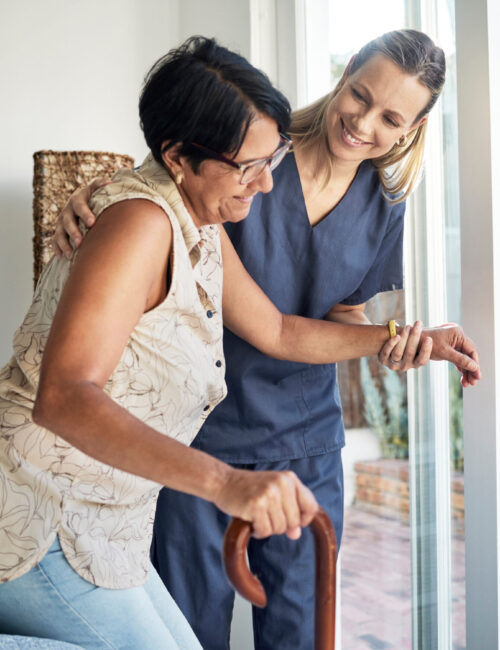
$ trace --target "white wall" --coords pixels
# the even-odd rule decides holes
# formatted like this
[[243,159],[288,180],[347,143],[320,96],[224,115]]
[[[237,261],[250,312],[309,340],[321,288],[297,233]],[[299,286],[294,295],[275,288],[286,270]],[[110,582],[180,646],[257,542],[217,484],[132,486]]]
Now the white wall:
[[250,58],[250,17],[252,0],[181,0],[179,11],[179,38],[183,40],[192,35],[200,35],[217,38],[222,44],[238,52],[246,58]]
[[0,143],[0,367],[10,356],[12,335],[29,304],[32,292],[32,153],[41,149],[96,149],[128,153],[140,160],[147,152],[138,123],[137,102],[143,75],[154,61],[179,41],[179,0],[42,0],[17,0],[3,3],[0,10],[0,74],[1,102]]

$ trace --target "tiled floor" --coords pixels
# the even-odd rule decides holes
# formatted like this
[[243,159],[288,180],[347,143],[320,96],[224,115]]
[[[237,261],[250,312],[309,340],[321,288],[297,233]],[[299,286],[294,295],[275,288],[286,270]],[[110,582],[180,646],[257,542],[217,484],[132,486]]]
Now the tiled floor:
[[[342,650],[411,650],[411,587],[409,525],[401,522],[383,518],[357,509],[354,505],[346,511],[342,551],[342,583],[341,587],[342,627]],[[453,650],[465,650],[464,585],[464,539],[456,536],[453,540],[452,553],[452,602]]]

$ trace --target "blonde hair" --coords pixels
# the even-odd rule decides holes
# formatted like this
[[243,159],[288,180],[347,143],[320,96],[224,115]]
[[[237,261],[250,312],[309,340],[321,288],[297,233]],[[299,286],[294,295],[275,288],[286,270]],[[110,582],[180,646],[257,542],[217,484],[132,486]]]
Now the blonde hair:
[[[346,69],[342,78],[332,92],[308,106],[293,113],[290,134],[296,146],[305,146],[317,149],[318,162],[322,168],[322,190],[332,178],[333,160],[328,142],[328,112],[332,102],[345,85],[347,79],[376,54],[382,54],[395,63],[403,71],[417,78],[432,93],[429,102],[417,116],[415,123],[429,113],[436,102],[444,84],[446,67],[444,52],[424,33],[414,30],[397,30],[385,34],[371,41],[362,48],[351,61]],[[422,165],[425,143],[426,121],[408,134],[406,141],[401,144],[397,143],[384,155],[371,161],[378,171],[385,196],[390,202],[397,203],[406,199],[414,188],[418,180]]]

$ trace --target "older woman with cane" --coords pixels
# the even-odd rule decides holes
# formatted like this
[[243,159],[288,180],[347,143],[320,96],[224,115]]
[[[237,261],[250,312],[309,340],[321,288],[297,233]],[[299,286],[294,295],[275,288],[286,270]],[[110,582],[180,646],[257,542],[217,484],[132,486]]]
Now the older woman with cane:
[[[361,336],[371,339],[376,331],[363,314],[364,302],[377,292],[401,287],[401,259],[404,200],[418,176],[427,117],[444,83],[444,55],[426,35],[409,30],[389,33],[365,46],[352,61],[336,90],[316,104],[294,115],[290,131],[295,149],[274,172],[274,189],[246,185],[248,197],[259,190],[252,200],[249,219],[225,224],[228,235],[252,277],[283,312],[324,319],[323,325],[344,326],[344,345],[350,341],[352,356],[363,356]],[[333,520],[340,540],[342,525],[342,476],[340,452],[344,439],[335,368],[329,361],[319,363],[276,361],[267,357],[253,336],[265,329],[264,321],[250,310],[247,337],[230,327],[224,339],[229,396],[209,417],[193,444],[242,471],[292,471],[312,489]],[[173,490],[162,490],[158,504],[153,549],[154,563],[207,650],[228,647],[233,594],[221,570],[220,549],[228,518],[205,500]],[[251,540],[248,551],[252,570],[261,576],[268,596],[268,608],[253,612],[256,648],[310,648],[312,633],[313,574],[311,570],[312,541],[308,532],[295,542],[284,536]],[[405,327],[381,349],[381,360],[393,368],[417,367],[432,358],[459,360],[465,386],[480,379],[475,348],[458,327],[424,330],[418,322],[413,328]],[[205,158],[203,165],[216,164],[230,174],[238,175],[240,156],[229,156],[210,140],[211,126],[207,124],[207,136],[198,136],[185,152]],[[75,196],[63,219],[77,245],[82,238],[71,227],[72,206],[85,220],[93,221],[82,205],[85,192]],[[241,285],[236,286],[237,301],[225,304],[225,318],[249,306]],[[60,227],[57,240],[61,249],[68,249]],[[178,184],[181,192],[186,188],[187,176]],[[387,179],[386,167],[396,172]],[[335,361],[344,358],[339,347]],[[200,525],[205,534],[195,534]],[[464,363],[463,351],[470,356]]]

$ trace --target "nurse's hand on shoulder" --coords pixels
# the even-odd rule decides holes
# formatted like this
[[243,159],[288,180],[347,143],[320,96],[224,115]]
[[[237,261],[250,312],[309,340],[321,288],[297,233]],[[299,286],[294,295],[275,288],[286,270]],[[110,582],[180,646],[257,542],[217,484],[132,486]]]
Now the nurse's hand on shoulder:
[[238,517],[252,524],[252,535],[257,538],[264,538],[274,534],[285,534],[291,539],[298,539],[301,534],[301,528],[310,524],[318,509],[318,504],[312,492],[290,471],[251,471],[232,468],[214,501],[215,505],[227,514]]
[[461,383],[463,387],[474,386],[481,378],[478,351],[473,341],[466,335],[460,326],[452,323],[433,328],[424,328],[418,320],[412,327],[406,326],[400,331],[399,336],[388,340],[379,353],[380,362],[393,370],[404,371],[424,365],[430,360],[448,361],[454,364],[462,376]]
[[93,180],[90,184],[77,189],[73,192],[65,206],[59,215],[52,241],[52,247],[55,254],[59,259],[64,256],[71,260],[73,249],[71,242],[78,248],[82,242],[83,238],[78,226],[78,218],[81,218],[87,227],[92,227],[95,222],[95,216],[90,209],[89,204],[91,196],[96,190],[110,182],[106,177],[100,177]]

